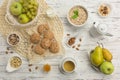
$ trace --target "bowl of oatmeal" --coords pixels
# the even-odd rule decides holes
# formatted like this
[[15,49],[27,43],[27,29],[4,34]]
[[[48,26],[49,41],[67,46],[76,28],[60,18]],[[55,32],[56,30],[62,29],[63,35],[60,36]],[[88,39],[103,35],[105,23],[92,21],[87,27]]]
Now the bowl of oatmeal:
[[87,21],[88,17],[88,12],[86,8],[80,5],[75,5],[77,6],[74,6],[70,9],[68,13],[67,18],[70,24],[74,25],[72,26],[80,27],[85,25]]

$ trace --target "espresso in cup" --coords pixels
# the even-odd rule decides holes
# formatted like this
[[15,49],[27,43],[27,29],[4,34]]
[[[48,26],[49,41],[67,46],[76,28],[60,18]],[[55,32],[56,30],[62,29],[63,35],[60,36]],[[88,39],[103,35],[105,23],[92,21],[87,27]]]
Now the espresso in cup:
[[66,61],[65,63],[64,61],[64,65],[63,68],[64,66],[64,71],[69,72],[73,71],[75,68],[75,64],[71,61]]
[[76,68],[77,64],[75,59],[71,57],[66,57],[63,59],[62,60],[60,63],[59,67],[60,71],[64,74],[70,74],[75,72],[76,70]]

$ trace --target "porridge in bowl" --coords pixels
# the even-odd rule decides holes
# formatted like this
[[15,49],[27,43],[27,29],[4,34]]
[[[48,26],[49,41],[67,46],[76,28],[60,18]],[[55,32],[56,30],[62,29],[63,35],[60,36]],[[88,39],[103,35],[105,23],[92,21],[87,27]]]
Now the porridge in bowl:
[[76,26],[80,26],[84,24],[85,24],[86,20],[87,22],[88,15],[87,11],[84,7],[80,6],[75,6],[71,8],[68,14],[68,19],[71,24]]

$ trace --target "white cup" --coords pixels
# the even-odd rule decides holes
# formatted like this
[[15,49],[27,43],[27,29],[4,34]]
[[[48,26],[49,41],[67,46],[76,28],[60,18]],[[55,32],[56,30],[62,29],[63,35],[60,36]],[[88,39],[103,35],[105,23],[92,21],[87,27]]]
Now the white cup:
[[[73,58],[69,57],[65,58],[62,62],[61,67],[60,67],[62,72],[65,73],[70,74],[74,72],[75,72],[76,68],[76,62]],[[67,70],[65,67],[65,65],[68,61],[71,66],[72,64],[73,69],[71,70]],[[68,67],[68,66],[67,65],[67,67]]]

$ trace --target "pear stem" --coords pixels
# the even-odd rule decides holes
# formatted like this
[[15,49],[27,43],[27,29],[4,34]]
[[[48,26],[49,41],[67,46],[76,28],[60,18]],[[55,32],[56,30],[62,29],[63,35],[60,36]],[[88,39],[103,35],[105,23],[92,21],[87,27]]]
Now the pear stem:
[[98,46],[100,46],[100,42],[97,42]]
[[102,44],[101,42],[102,48],[104,48],[103,42]]

